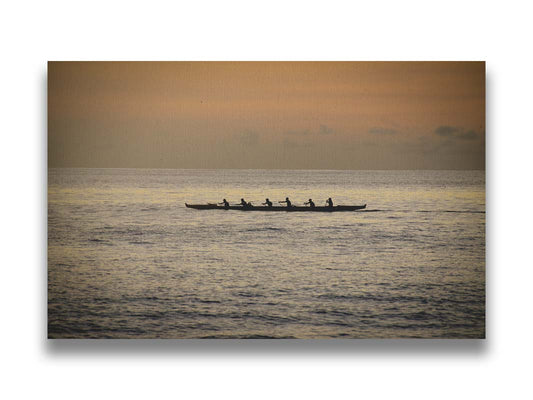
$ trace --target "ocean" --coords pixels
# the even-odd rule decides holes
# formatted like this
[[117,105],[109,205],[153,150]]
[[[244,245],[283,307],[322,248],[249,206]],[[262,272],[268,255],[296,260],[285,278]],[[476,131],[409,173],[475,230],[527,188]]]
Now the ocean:
[[[48,337],[55,338],[485,338],[485,171],[346,171],[318,170],[69,169],[48,169]],[[243,197],[257,205],[267,197],[275,203],[288,196],[296,206],[311,198],[320,206],[331,196],[335,204],[368,204],[364,211],[329,213],[273,213],[187,209],[183,203],[238,202]]]

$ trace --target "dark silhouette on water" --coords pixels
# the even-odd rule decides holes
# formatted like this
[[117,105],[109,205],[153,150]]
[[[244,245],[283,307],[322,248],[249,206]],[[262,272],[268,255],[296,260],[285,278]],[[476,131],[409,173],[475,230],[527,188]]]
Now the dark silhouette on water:
[[265,203],[262,203],[262,205],[265,205],[269,207],[272,207],[272,203],[267,197]]
[[228,209],[230,205],[229,205],[228,201],[224,198],[222,202],[223,203],[217,203],[220,205],[224,205],[224,208]]
[[289,208],[293,205],[292,204],[288,197],[286,197],[285,201],[279,201],[279,203],[286,203],[288,208]]
[[247,202],[243,199],[245,198],[241,198],[240,204],[238,204],[244,208],[249,208],[253,207],[252,203],[251,202]]
[[186,207],[201,210],[229,210],[252,211],[264,211],[271,212],[275,211],[286,212],[326,212],[349,211],[355,211],[365,209],[367,205],[338,205],[334,207],[324,206],[317,206],[313,207],[305,206],[296,206],[292,205],[290,207],[280,206],[254,206],[249,203],[245,206],[241,204],[235,205],[230,205],[229,208],[215,204],[189,204],[185,203]]
[[244,198],[241,198],[240,203],[231,205],[224,198],[222,203],[194,204],[189,204],[185,203],[186,207],[201,210],[214,210],[218,209],[227,210],[256,211],[270,211],[293,212],[326,212],[349,211],[354,211],[361,210],[366,208],[366,204],[362,205],[338,205],[334,207],[332,199],[330,197],[326,202],[327,206],[316,206],[312,199],[309,199],[303,206],[293,205],[288,197],[283,201],[278,201],[278,203],[286,203],[286,206],[273,206],[272,202],[267,197],[265,202],[261,205],[255,206],[250,202],[246,202]]
[[304,205],[310,204],[308,205],[312,208],[316,207],[315,206],[315,203],[311,200],[313,199],[309,199],[308,202],[305,202]]

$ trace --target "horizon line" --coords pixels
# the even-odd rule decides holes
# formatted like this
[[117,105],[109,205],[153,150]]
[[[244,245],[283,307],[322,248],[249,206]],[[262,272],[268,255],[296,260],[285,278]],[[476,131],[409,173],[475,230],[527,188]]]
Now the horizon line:
[[321,169],[317,168],[313,169],[303,168],[230,168],[196,168],[184,167],[176,168],[154,167],[79,167],[81,166],[73,167],[67,167],[47,166],[47,169],[149,169],[172,170],[259,170],[264,171],[268,170],[283,171],[486,171],[486,168],[480,169],[449,169],[427,168],[403,169]]

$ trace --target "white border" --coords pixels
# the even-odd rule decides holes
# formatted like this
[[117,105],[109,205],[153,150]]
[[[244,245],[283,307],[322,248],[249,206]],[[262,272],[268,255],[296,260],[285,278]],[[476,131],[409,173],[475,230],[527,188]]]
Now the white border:
[[[529,10],[521,2],[491,5],[482,1],[322,2],[214,2],[125,2],[95,1],[75,5],[71,2],[4,3],[1,30],[3,53],[1,78],[2,126],[2,240],[4,256],[1,270],[3,388],[6,397],[67,399],[180,397],[185,398],[334,398],[345,397],[411,399],[434,399],[499,397],[520,398],[527,392],[532,352],[528,337],[532,329],[529,291],[533,276],[529,258],[531,219],[529,200],[531,146],[530,117],[533,66],[529,39],[532,35]],[[487,340],[461,342],[345,341],[254,343],[224,342],[152,342],[52,344],[46,340],[46,203],[46,115],[44,86],[47,60],[487,60],[487,268],[488,290]]]

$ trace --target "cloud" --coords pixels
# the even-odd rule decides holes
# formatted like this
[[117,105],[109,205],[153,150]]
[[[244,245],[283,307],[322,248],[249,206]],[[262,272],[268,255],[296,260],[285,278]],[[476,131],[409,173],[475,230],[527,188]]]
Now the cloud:
[[477,138],[478,137],[477,133],[473,130],[470,130],[470,131],[462,133],[456,136],[460,139],[467,140],[473,140]]
[[325,125],[320,125],[320,127],[318,133],[322,135],[328,135],[334,133],[334,131],[330,128]]
[[398,133],[398,131],[394,129],[384,128],[379,127],[375,127],[368,130],[368,133],[378,135],[393,135]]
[[470,141],[479,138],[479,133],[474,130],[465,131],[464,129],[459,127],[449,126],[443,125],[445,126],[440,126],[433,131],[438,135],[449,140],[457,140],[457,139]]
[[459,132],[460,132],[460,128],[456,127],[444,125],[437,128],[436,128],[434,132],[438,135],[444,137],[449,137],[453,136]]
[[303,130],[295,130],[285,131],[284,133],[285,135],[294,136],[321,135],[329,135],[337,133],[331,128],[325,125],[321,124],[320,123],[318,130],[315,130],[317,131],[307,129]]

